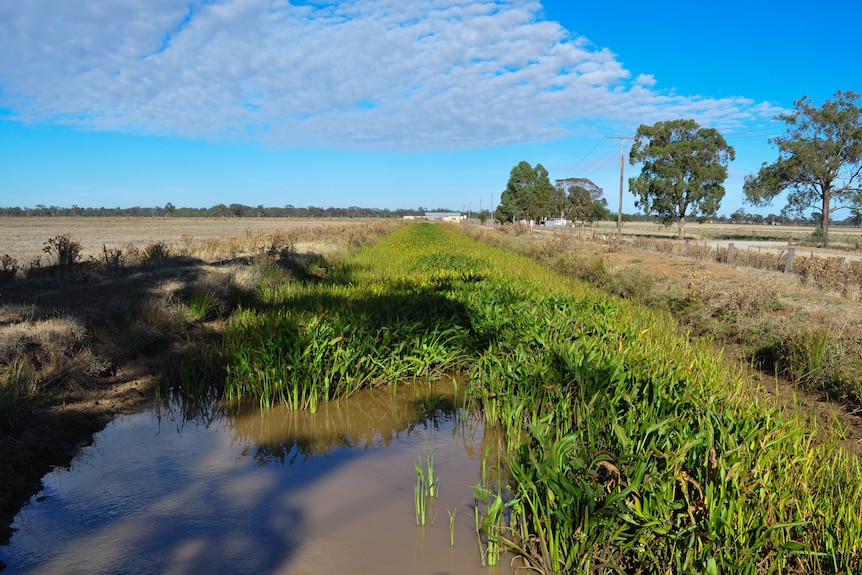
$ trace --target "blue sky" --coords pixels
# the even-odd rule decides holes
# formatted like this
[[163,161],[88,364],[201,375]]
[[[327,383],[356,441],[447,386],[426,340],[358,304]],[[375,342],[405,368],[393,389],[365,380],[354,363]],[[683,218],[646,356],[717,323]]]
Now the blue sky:
[[[819,104],[838,90],[862,91],[862,63],[855,29],[862,20],[862,4],[855,0],[823,0],[815,4],[732,0],[719,3],[526,1],[468,2],[460,0],[357,0],[338,2],[267,0],[89,0],[0,0],[0,206],[180,206],[207,207],[218,204],[477,209],[498,202],[511,168],[521,160],[545,165],[552,179],[586,176],[602,187],[613,209],[619,193],[619,142],[604,136],[633,135],[639,125],[686,117],[720,130],[738,154],[729,171],[721,213],[728,214],[742,206],[742,178],[778,156],[767,139],[784,131],[772,118],[806,94]],[[634,212],[634,199],[625,187],[623,210]],[[626,180],[638,171],[626,162]]]

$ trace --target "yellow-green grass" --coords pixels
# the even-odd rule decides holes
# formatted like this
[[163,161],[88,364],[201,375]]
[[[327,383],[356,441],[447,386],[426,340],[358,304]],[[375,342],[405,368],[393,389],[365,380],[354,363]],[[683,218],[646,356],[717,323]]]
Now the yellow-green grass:
[[[500,426],[507,441],[510,523],[501,527],[495,517],[485,536],[514,548],[535,569],[542,572],[675,573],[862,573],[862,473],[858,460],[835,448],[831,435],[804,421],[786,417],[751,393],[742,371],[705,342],[693,344],[677,333],[669,316],[597,291],[532,260],[479,243],[449,227],[419,224],[403,227],[330,269],[323,280],[307,282],[271,282],[259,291],[256,302],[231,316],[223,339],[188,358],[189,365],[206,357],[204,370],[180,370],[182,382],[209,381],[230,401],[254,396],[264,407],[280,401],[296,408],[315,408],[319,401],[346,395],[364,386],[394,384],[458,369],[467,375],[469,393],[482,404],[488,424]],[[476,522],[484,529],[491,512]],[[498,493],[485,493],[494,507]]]

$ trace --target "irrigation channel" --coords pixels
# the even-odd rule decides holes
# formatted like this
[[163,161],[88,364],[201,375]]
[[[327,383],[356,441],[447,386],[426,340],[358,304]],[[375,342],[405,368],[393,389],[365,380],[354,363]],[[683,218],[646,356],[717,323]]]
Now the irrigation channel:
[[[858,459],[836,445],[841,431],[782,411],[752,385],[745,371],[716,352],[709,341],[690,341],[669,314],[604,294],[529,258],[479,242],[453,227],[411,223],[339,263],[319,263],[298,282],[275,264],[259,268],[259,287],[240,296],[218,337],[194,339],[164,370],[173,391],[188,399],[216,396],[224,402],[256,405],[250,414],[194,412],[183,402],[174,412],[141,414],[112,424],[68,471],[46,477],[46,490],[21,513],[11,547],[0,555],[15,573],[429,573],[506,572],[510,560],[503,556],[492,570],[479,567],[494,541],[514,550],[539,573],[681,574],[788,573],[859,575],[862,571],[862,470]],[[457,387],[471,400],[470,413],[454,409],[458,403],[422,383],[453,373],[464,374]],[[416,503],[427,490],[426,525],[418,527]],[[492,442],[472,412],[500,433]],[[557,253],[561,270],[576,264]],[[439,499],[431,496],[430,486],[440,486]],[[501,495],[502,478],[513,497]]]
[[[3,575],[27,574],[170,573],[382,574],[511,573],[507,556],[495,567],[482,567],[474,521],[472,484],[480,483],[483,458],[496,449],[497,440],[485,434],[481,420],[455,401],[451,380],[431,386],[423,383],[360,392],[350,398],[322,404],[316,413],[276,408],[242,414],[220,411],[194,421],[184,420],[180,410],[153,409],[116,419],[75,459],[69,469],[56,470],[44,478],[45,487],[17,516],[10,546],[0,549],[0,559],[9,565]],[[417,526],[414,491],[418,476],[415,464],[427,470],[430,454],[440,494],[428,502],[426,526]]]

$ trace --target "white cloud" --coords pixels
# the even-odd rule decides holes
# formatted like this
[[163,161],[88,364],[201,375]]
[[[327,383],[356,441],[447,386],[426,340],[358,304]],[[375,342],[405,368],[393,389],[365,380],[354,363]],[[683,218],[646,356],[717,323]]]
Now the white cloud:
[[354,0],[335,4],[312,3],[298,6],[283,0],[230,0],[189,2],[185,0],[32,0],[0,4],[0,104],[24,120],[78,124],[96,129],[179,135],[192,138],[261,139],[274,146],[404,150],[457,149],[560,138],[592,121],[629,127],[682,116],[726,126],[775,114],[775,109],[748,100],[691,98],[652,91],[656,79],[649,75],[631,76],[611,51],[596,49],[587,39],[573,37],[558,24],[537,19],[542,5],[526,0],[471,1],[463,0]]
[[637,84],[650,87],[656,85],[656,80],[653,75],[649,74],[641,74],[634,80]]

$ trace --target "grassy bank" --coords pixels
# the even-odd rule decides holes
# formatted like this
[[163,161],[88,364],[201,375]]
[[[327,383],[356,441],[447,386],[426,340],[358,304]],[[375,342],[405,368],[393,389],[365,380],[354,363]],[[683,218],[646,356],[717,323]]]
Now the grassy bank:
[[518,552],[537,572],[673,573],[860,573],[862,474],[857,460],[836,448],[830,433],[783,415],[748,392],[742,373],[707,344],[690,344],[668,315],[599,292],[530,259],[496,249],[442,226],[422,224],[403,227],[352,257],[334,263],[322,260],[307,268],[302,282],[290,281],[273,268],[229,316],[223,331],[191,342],[190,351],[177,357],[165,381],[177,391],[197,398],[214,392],[229,400],[252,399],[265,407],[276,402],[313,410],[323,400],[345,396],[364,386],[391,385],[453,371],[466,373],[470,394],[482,404],[488,423],[502,427],[510,455],[504,466],[510,495],[493,536]]
[[[741,360],[750,363],[768,378],[781,377],[800,389],[855,410],[862,406],[862,325],[857,302],[848,300],[825,284],[812,281],[806,284],[798,274],[761,272],[761,277],[751,273],[737,274],[736,268],[703,260],[620,247],[612,249],[565,234],[543,237],[518,236],[477,229],[472,231],[478,239],[506,250],[520,253],[545,264],[568,276],[580,279],[600,289],[670,313],[683,331],[687,331],[692,339],[711,338],[721,346],[732,346]],[[684,281],[674,281],[668,277],[677,274],[683,269]],[[795,262],[826,261],[816,258],[800,257]],[[858,262],[850,262],[845,273],[858,268]],[[727,280],[729,276],[740,276],[736,281]]]

